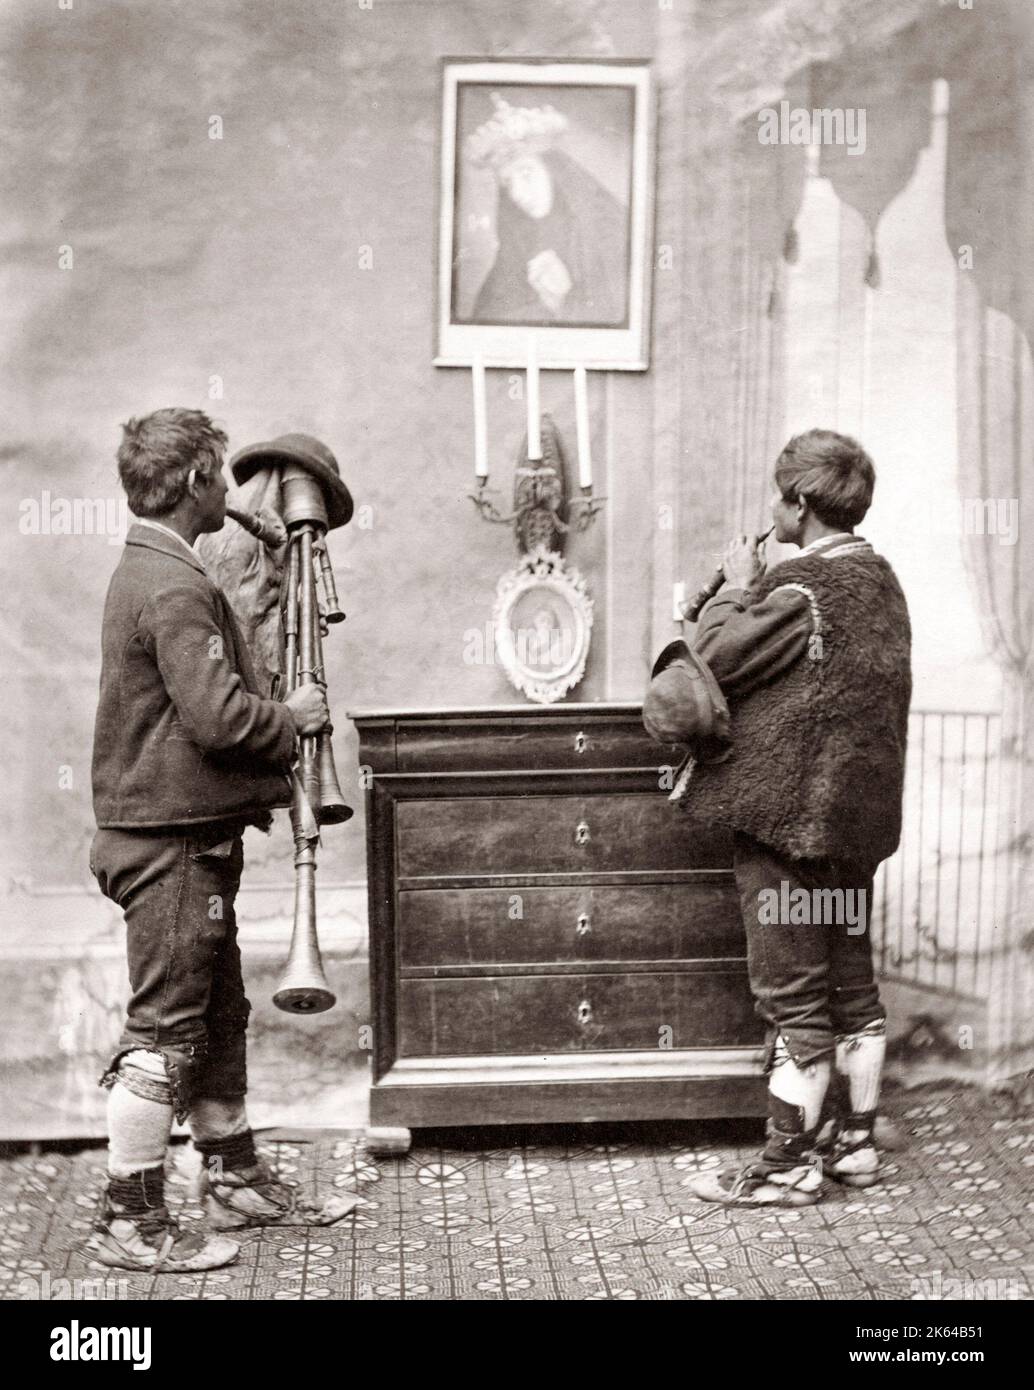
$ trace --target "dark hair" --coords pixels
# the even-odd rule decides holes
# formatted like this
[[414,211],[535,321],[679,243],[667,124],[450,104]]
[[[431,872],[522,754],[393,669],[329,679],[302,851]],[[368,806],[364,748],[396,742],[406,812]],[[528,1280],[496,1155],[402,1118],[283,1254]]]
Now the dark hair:
[[195,467],[203,476],[209,476],[221,468],[228,436],[201,411],[178,408],[164,408],[144,417],[131,419],[122,426],[123,437],[117,453],[118,471],[131,511],[140,517],[160,516],[175,507],[185,495],[189,471]]
[[875,483],[875,468],[869,455],[854,439],[830,430],[814,429],[793,437],[782,450],[775,467],[775,480],[781,494],[788,501],[803,498],[817,518],[826,525],[850,528],[860,523],[870,507]]

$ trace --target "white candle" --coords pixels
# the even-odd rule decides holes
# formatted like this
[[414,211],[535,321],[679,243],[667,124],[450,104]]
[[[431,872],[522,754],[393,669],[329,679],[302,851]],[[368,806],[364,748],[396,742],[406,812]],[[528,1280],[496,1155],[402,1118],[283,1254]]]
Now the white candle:
[[479,357],[475,358],[472,364],[472,374],[474,430],[475,473],[479,480],[487,480],[488,472],[487,447],[487,426],[485,372],[483,360]]
[[587,390],[587,373],[584,366],[577,366],[574,373],[576,424],[579,470],[579,485],[584,491],[592,487],[592,471],[590,431]]
[[532,460],[542,459],[540,427],[540,414],[539,375],[536,340],[534,334],[529,334],[528,343],[528,358],[526,387],[527,407],[527,424],[528,444],[527,457]]

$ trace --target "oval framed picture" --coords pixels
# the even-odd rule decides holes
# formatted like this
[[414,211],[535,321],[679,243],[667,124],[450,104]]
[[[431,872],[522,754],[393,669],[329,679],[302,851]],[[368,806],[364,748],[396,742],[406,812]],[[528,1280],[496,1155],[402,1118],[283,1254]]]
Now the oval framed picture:
[[515,570],[503,575],[498,584],[493,614],[497,656],[513,685],[531,700],[548,704],[560,699],[578,684],[583,677],[591,639],[593,605],[582,577],[576,571],[568,570],[561,555],[539,550],[524,557]]

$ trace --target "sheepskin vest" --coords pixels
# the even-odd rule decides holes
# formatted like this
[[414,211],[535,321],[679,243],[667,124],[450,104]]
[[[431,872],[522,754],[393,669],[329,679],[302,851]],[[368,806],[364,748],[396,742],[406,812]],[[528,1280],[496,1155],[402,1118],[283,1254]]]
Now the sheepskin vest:
[[758,600],[784,585],[807,591],[814,631],[806,652],[784,672],[731,704],[732,752],[725,761],[696,767],[681,806],[693,819],[745,833],[792,859],[834,859],[873,869],[899,845],[911,681],[909,617],[903,593],[887,560],[868,549],[831,559],[816,554],[776,565],[754,589]]

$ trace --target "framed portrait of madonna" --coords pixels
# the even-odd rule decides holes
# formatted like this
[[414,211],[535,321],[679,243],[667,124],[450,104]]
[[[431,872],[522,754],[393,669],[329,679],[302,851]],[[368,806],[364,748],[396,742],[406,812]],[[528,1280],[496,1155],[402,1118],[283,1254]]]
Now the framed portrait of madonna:
[[443,64],[436,366],[469,366],[479,358],[486,367],[524,367],[532,338],[539,367],[645,371],[649,364],[653,166],[653,100],[649,65],[637,61],[447,61]]

